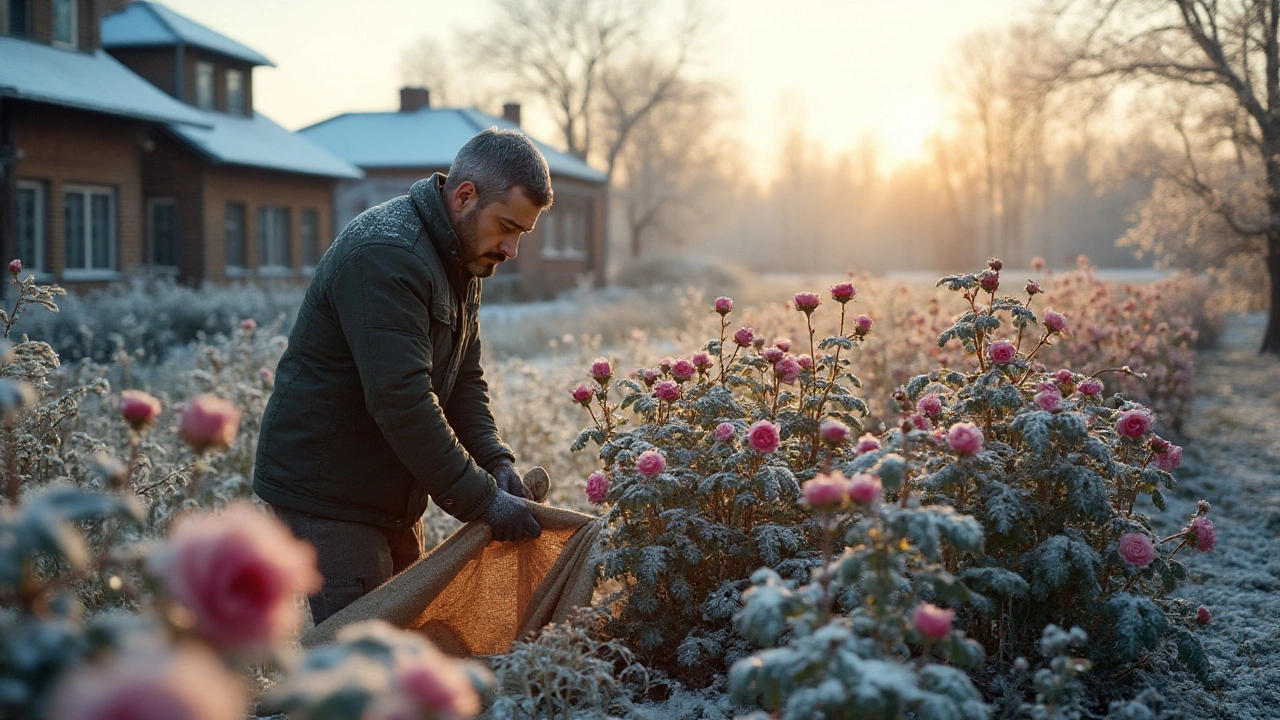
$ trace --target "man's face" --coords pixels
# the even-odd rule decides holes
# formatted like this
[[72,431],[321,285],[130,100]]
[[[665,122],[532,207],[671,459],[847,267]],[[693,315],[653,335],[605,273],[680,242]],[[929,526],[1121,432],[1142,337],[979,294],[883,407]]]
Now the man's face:
[[516,257],[521,236],[532,231],[542,210],[526,196],[522,188],[512,188],[505,197],[497,199],[480,208],[478,196],[471,182],[464,182],[449,198],[453,213],[452,224],[461,244],[461,258],[464,268],[474,276],[484,278],[493,275],[500,263]]

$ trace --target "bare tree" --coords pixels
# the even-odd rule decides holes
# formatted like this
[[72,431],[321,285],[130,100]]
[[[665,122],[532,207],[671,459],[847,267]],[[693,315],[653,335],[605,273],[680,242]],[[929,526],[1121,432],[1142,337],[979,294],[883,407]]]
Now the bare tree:
[[1179,188],[1181,197],[1195,200],[1221,227],[1241,240],[1238,247],[1258,249],[1270,279],[1270,316],[1260,351],[1280,355],[1280,30],[1280,0],[1090,0],[1062,4],[1052,9],[1058,27],[1072,41],[1073,51],[1061,64],[1062,77],[1075,81],[1108,81],[1147,92],[1147,97],[1166,98],[1176,95],[1180,110],[1167,118],[1166,128],[1181,161],[1157,169],[1167,188]]
[[440,106],[459,106],[480,108],[493,112],[505,98],[505,92],[464,64],[458,63],[448,43],[429,36],[422,36],[402,52],[400,60],[400,75],[403,85],[427,87],[431,92],[432,104]]

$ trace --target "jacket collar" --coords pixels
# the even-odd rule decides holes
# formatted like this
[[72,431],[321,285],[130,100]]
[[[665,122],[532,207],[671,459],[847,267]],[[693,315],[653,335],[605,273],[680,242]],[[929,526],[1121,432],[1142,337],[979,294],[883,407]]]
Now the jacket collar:
[[424,227],[454,286],[460,290],[467,288],[470,277],[462,266],[460,241],[449,220],[442,195],[446,174],[436,173],[430,177],[416,182],[411,186],[409,195],[423,223]]

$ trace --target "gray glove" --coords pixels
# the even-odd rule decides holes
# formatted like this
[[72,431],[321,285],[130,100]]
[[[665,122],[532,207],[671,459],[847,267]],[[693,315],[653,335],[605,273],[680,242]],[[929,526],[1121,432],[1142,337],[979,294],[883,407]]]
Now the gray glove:
[[488,470],[495,479],[499,489],[516,496],[524,498],[527,494],[520,475],[511,461],[504,457],[493,464]]
[[494,500],[481,518],[491,526],[494,539],[502,542],[520,540],[527,537],[538,538],[541,533],[541,527],[526,505],[525,501],[499,488]]

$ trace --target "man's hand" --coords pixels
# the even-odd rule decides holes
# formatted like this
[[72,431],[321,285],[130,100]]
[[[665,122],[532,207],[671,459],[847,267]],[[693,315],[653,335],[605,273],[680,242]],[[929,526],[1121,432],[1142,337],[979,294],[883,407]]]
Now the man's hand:
[[526,505],[524,500],[500,489],[491,504],[482,517],[491,526],[494,539],[502,542],[518,540],[528,537],[537,538],[541,533],[541,527]]
[[489,468],[489,472],[495,479],[499,489],[518,497],[525,498],[527,494],[519,473],[512,462],[506,458],[502,458]]

